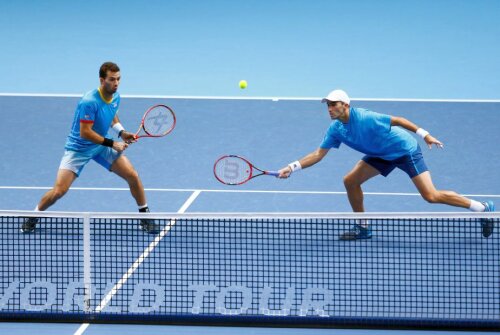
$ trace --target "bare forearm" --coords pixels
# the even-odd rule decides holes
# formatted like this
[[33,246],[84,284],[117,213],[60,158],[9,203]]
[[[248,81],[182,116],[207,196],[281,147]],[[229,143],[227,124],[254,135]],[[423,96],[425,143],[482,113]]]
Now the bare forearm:
[[419,127],[417,125],[410,121],[404,118],[400,117],[392,117],[391,120],[391,126],[400,126],[412,132],[416,132]]
[[80,137],[93,143],[98,144],[102,144],[105,138],[93,130],[93,123],[87,123],[81,122],[80,125]]
[[104,137],[100,135],[91,129],[89,130],[83,130],[81,129],[80,133],[80,137],[81,137],[86,140],[90,141],[96,144],[102,144],[104,140]]
[[92,124],[84,123],[80,123],[80,137],[96,144],[112,147],[115,151],[121,152],[127,148],[129,144],[122,142],[114,141],[110,139],[106,139],[106,142],[104,137],[100,135],[92,129]]
[[315,151],[311,153],[300,159],[299,162],[302,168],[306,168],[311,166],[319,162],[324,157],[317,151]]
[[117,115],[115,113],[115,115],[112,121],[111,126],[113,126],[117,123],[120,123],[120,121]]
[[328,153],[328,149],[317,148],[318,149],[299,160],[291,163],[280,170],[279,171],[279,178],[288,178],[293,171],[295,171],[312,166],[322,160],[323,157]]
[[400,126],[410,131],[417,133],[417,135],[421,136],[424,141],[425,141],[429,148],[432,148],[433,144],[440,148],[443,148],[443,143],[429,134],[429,132],[419,127],[410,121],[404,118],[400,117],[391,117],[391,126]]

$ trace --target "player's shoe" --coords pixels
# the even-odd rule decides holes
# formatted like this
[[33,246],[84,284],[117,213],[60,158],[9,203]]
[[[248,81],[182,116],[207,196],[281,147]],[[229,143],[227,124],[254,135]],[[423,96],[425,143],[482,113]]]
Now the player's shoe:
[[[156,234],[160,232],[161,231],[161,227],[157,224],[156,225],[155,220],[151,219],[147,219],[143,218],[144,219],[140,219],[140,227],[142,230],[151,234]],[[145,208],[140,210],[140,212],[145,213],[149,213],[150,211],[148,207]]]
[[359,224],[355,224],[350,230],[340,235],[339,239],[342,240],[351,240],[366,239],[370,239],[372,236],[372,231],[370,226],[366,227],[364,227]]
[[[481,220],[482,230],[482,234],[484,237],[488,237],[492,235],[494,228],[494,220],[489,218],[482,218]],[[493,202],[491,201],[486,201],[481,203],[485,206],[485,211],[483,212],[493,212],[495,211],[495,207]]]
[[161,227],[157,224],[156,224],[154,220],[150,219],[141,219],[140,222],[140,228],[144,231],[151,234],[157,234],[161,231]]
[[39,219],[34,217],[29,217],[31,218],[26,218],[20,228],[21,232],[26,233],[30,233],[34,231],[37,223],[38,223]]

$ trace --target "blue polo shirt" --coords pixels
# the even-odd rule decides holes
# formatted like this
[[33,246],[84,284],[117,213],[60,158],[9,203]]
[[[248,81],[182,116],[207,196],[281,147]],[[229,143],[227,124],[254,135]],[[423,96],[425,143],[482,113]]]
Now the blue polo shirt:
[[391,116],[377,113],[364,109],[351,107],[348,122],[344,123],[338,120],[334,120],[330,125],[319,148],[327,149],[338,148],[342,142],[352,148],[367,155],[377,157],[386,160],[394,160],[398,158],[412,153],[417,150],[418,146],[416,139],[403,129],[399,127],[391,127]]
[[93,124],[92,128],[95,132],[104,137],[107,133],[114,117],[119,108],[120,102],[120,97],[118,93],[115,93],[110,101],[105,101],[100,93],[99,89],[94,89],[83,96],[76,109],[70,133],[67,138],[65,149],[80,152],[90,152],[101,146],[80,137],[80,122]]

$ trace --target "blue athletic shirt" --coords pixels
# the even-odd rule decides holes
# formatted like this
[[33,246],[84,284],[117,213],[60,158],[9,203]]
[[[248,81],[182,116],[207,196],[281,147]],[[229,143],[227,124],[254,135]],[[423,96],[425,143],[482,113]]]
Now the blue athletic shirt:
[[74,151],[83,152],[91,151],[95,149],[100,145],[84,139],[80,137],[80,122],[87,123],[93,123],[92,129],[101,136],[106,136],[115,115],[119,108],[120,102],[120,97],[118,93],[115,93],[110,101],[105,101],[100,92],[99,89],[95,89],[86,93],[79,102],[75,112],[73,123],[65,145],[65,149]]
[[335,148],[339,148],[340,144],[344,143],[348,146],[367,155],[377,157],[386,160],[393,160],[413,152],[417,149],[418,145],[416,139],[403,129],[399,127],[391,127],[391,117],[388,115],[376,113],[366,109],[350,107],[349,121],[345,124],[338,120],[334,120],[330,125],[322,142],[320,148],[326,149]]

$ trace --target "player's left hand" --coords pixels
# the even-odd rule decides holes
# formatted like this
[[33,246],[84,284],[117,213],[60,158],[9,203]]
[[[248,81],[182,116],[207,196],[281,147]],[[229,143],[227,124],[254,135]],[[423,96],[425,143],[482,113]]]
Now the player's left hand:
[[126,131],[124,131],[121,133],[121,137],[124,141],[124,142],[128,143],[128,144],[137,142],[137,140],[134,134]]
[[427,144],[430,150],[431,149],[433,144],[437,146],[435,147],[442,148],[444,147],[443,143],[438,140],[429,134],[429,135],[426,136],[425,139],[424,139]]

